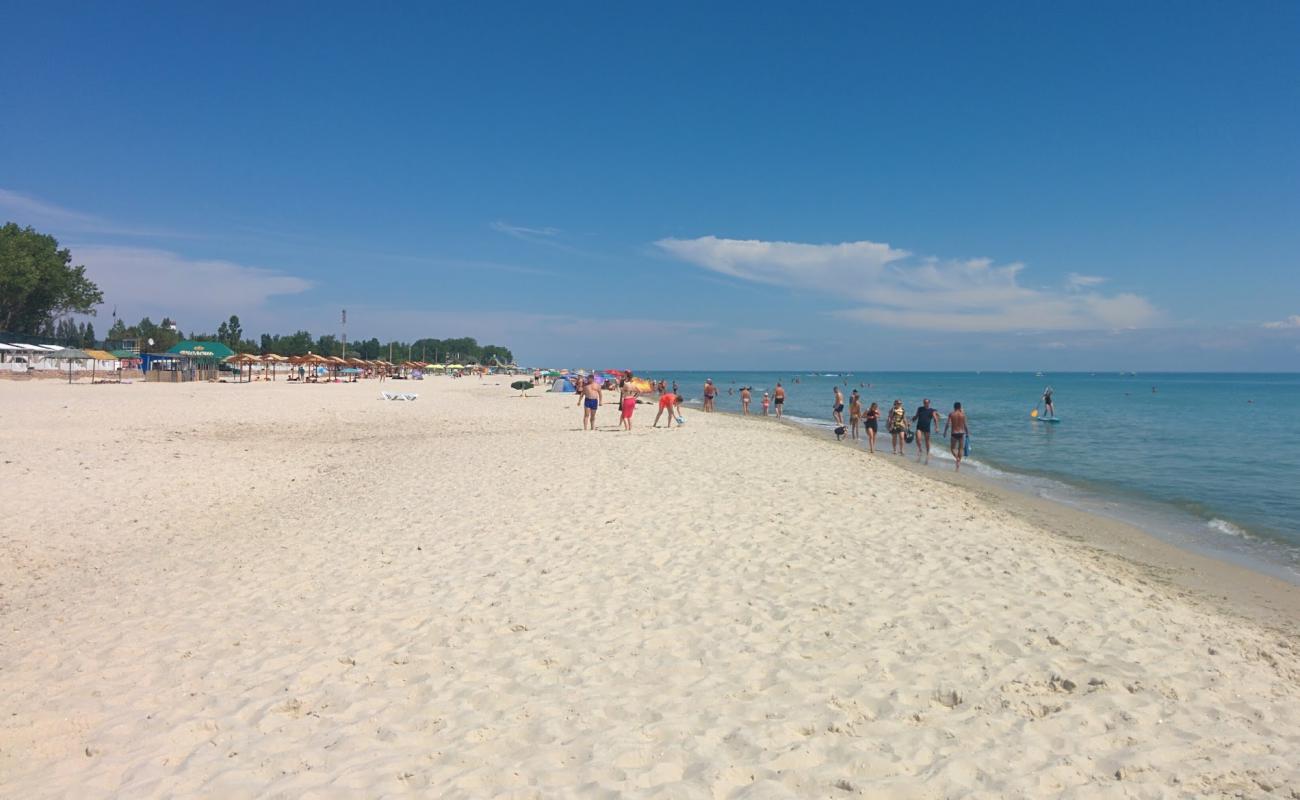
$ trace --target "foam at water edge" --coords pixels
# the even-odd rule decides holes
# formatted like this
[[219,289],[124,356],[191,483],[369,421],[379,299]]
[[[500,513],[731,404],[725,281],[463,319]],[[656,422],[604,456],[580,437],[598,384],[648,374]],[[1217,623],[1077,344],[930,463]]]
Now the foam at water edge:
[[1208,527],[1217,531],[1240,538],[1252,538],[1248,532],[1241,528],[1225,520],[1214,518],[1207,523]]

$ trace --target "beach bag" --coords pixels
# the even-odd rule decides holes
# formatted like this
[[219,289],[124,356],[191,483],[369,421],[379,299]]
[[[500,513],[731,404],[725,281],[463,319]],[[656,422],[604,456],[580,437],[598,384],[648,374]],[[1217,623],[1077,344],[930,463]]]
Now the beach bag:
[[963,438],[963,457],[968,457],[971,452],[971,437],[968,432]]
[[915,433],[910,430],[907,430],[904,435],[905,442],[909,444],[915,442]]

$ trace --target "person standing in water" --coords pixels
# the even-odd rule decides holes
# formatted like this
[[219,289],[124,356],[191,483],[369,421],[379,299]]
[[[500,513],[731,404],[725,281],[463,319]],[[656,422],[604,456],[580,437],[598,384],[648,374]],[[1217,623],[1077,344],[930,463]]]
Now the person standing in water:
[[773,393],[775,410],[775,415],[779,420],[782,416],[783,405],[785,401],[785,391],[780,381],[778,381]]
[[741,388],[740,395],[743,415],[749,415],[749,408],[751,400],[751,388],[747,386]]
[[880,414],[879,408],[877,402],[872,402],[869,407],[864,413],[863,419],[864,425],[869,445],[869,452],[874,453],[874,449],[878,430],[878,422]]
[[960,402],[954,402],[953,410],[945,422],[943,435],[949,435],[951,429],[950,444],[950,450],[956,462],[955,471],[959,471],[965,450],[966,439],[969,434],[967,419]]
[[833,388],[834,397],[833,408],[833,418],[837,426],[844,426],[844,421],[843,417],[844,403],[843,396],[838,385]]
[[765,391],[763,395],[761,403],[763,415],[766,416],[769,414],[770,400],[770,393]]
[[1054,387],[1048,386],[1044,391],[1042,399],[1045,409],[1045,415],[1050,418],[1054,418],[1055,414],[1053,400]]

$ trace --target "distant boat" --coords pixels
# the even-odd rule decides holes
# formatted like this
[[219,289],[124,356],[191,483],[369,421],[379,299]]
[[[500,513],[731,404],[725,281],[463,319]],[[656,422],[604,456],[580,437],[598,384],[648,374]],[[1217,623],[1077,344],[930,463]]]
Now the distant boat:
[[1035,373],[1035,377],[1044,377],[1044,373],[1040,371]]

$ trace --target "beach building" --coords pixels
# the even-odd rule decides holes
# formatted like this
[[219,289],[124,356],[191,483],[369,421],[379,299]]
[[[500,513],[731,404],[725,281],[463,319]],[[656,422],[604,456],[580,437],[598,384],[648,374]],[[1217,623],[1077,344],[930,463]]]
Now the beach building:
[[234,355],[234,351],[223,343],[212,341],[182,340],[163,354],[140,354],[141,367],[147,382],[184,382],[200,380],[212,380],[217,377],[218,367],[227,358]]

